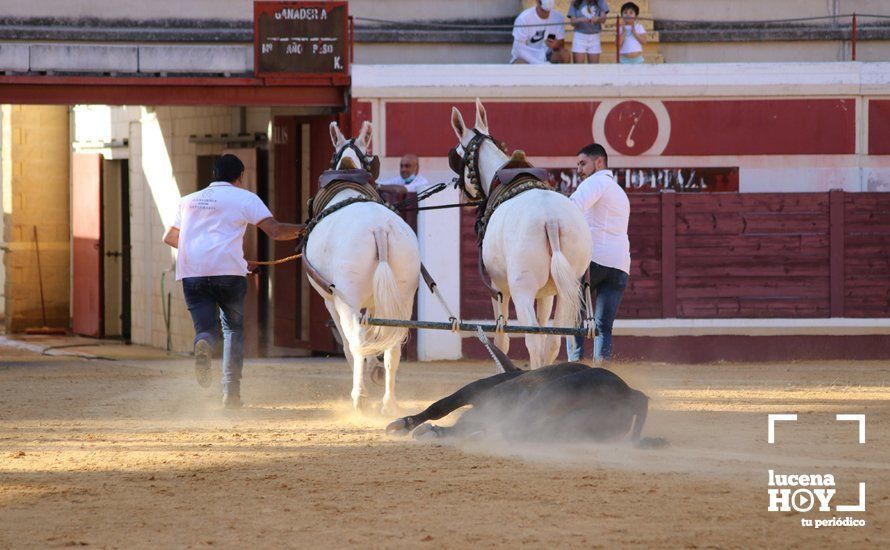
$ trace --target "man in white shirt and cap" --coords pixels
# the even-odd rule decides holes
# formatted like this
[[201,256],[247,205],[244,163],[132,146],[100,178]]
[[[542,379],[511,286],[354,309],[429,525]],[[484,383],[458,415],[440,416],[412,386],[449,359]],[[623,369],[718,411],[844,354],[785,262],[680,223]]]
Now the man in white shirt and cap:
[[[611,361],[612,355],[612,326],[628,281],[631,261],[628,234],[630,207],[629,199],[608,168],[608,154],[602,146],[594,143],[581,148],[577,156],[577,168],[580,176],[584,178],[570,198],[582,210],[592,236],[592,260],[589,268],[591,291],[596,293],[594,317],[595,325],[599,333],[594,340],[594,361]],[[584,337],[567,338],[568,360],[581,361],[583,354]]]
[[429,186],[428,180],[423,176],[419,174],[419,159],[417,155],[409,153],[403,156],[400,162],[399,175],[391,178],[381,179],[376,182],[381,191],[398,193],[402,191],[412,193],[416,193]]
[[178,249],[176,264],[176,279],[182,281],[185,300],[196,332],[194,344],[196,378],[201,386],[208,387],[211,383],[211,356],[221,320],[224,343],[223,354],[223,405],[231,409],[241,407],[240,386],[243,365],[244,321],[244,304],[247,287],[248,262],[244,259],[243,238],[248,224],[256,225],[274,240],[293,240],[299,236],[302,226],[278,222],[258,196],[242,187],[244,165],[235,155],[225,154],[215,160],[213,170],[214,181],[206,188],[181,198],[174,222],[164,235],[164,243]]
[[568,63],[570,59],[569,53],[565,47],[565,19],[562,13],[554,9],[556,0],[537,0],[535,5],[525,10],[519,14],[514,22],[512,55],[511,64],[522,64]]

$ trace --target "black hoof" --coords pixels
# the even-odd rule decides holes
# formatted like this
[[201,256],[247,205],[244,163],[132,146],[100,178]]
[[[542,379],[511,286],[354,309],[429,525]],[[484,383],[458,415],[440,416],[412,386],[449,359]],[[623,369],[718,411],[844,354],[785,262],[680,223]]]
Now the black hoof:
[[436,439],[442,436],[441,429],[437,426],[428,423],[424,423],[417,427],[412,434],[412,438],[416,440],[423,440]]
[[413,428],[413,423],[408,416],[403,418],[400,418],[390,423],[386,428],[386,433],[392,435],[407,435]]

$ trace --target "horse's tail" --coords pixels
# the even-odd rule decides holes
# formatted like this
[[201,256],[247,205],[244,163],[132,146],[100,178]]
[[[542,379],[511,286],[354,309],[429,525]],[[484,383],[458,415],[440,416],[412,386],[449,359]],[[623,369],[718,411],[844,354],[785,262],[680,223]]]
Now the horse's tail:
[[[373,305],[371,309],[374,317],[389,319],[409,319],[411,314],[412,301],[402,296],[396,280],[396,276],[389,263],[388,250],[389,228],[375,228],[373,233],[377,251],[378,263],[373,275],[372,285]],[[365,356],[377,355],[392,347],[401,346],[407,339],[409,329],[397,327],[384,327],[370,326],[363,328],[359,348],[360,353]]]
[[573,327],[578,326],[581,306],[580,281],[568,260],[561,250],[560,241],[560,229],[559,222],[555,220],[548,220],[545,225],[545,229],[551,250],[550,273],[557,290],[555,325],[565,327]]

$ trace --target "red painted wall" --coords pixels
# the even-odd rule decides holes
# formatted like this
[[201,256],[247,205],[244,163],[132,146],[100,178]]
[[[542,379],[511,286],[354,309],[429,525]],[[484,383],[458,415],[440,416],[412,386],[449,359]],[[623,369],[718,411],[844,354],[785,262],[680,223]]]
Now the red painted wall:
[[[510,150],[521,149],[531,155],[546,156],[572,156],[581,147],[592,141],[591,121],[598,102],[531,103],[527,102],[489,102],[485,106],[492,133],[498,139],[506,142]],[[386,135],[388,156],[400,156],[407,153],[414,153],[423,156],[446,156],[448,151],[458,143],[450,123],[452,105],[460,110],[467,125],[475,126],[475,103],[455,103],[399,102],[386,104]]]
[[890,155],[890,100],[870,100],[868,110],[869,122],[868,133],[869,137],[868,146],[868,155]]
[[793,154],[853,154],[855,150],[855,99],[792,99],[785,100],[664,101],[665,106],[670,116],[672,126],[670,140],[663,154],[668,155],[770,155]]
[[[851,98],[831,99],[707,100],[663,101],[668,119],[660,121],[652,110],[637,101],[630,100],[614,105],[604,119],[604,133],[610,144],[624,155],[644,154],[660,134],[669,133],[663,154],[685,156],[732,155],[854,154],[856,133],[855,100]],[[593,116],[602,104],[598,101],[580,102],[490,102],[486,104],[491,133],[506,142],[510,150],[521,149],[531,156],[572,156],[584,145],[593,141]],[[388,156],[400,156],[406,153],[444,157],[457,142],[449,123],[452,105],[460,109],[467,125],[474,126],[475,108],[473,103],[431,102],[388,102],[386,106],[386,135]],[[872,111],[880,114],[890,110],[883,102],[872,101]],[[625,147],[633,125],[634,148]],[[883,136],[890,135],[879,123],[874,131]]]

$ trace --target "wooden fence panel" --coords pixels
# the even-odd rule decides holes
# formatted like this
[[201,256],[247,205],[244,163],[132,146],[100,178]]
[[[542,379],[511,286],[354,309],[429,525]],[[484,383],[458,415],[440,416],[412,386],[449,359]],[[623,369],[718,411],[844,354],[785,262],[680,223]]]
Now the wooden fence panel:
[[692,318],[827,317],[830,310],[830,270],[829,199],[827,193],[789,194],[722,194],[678,195],[676,209],[677,223],[676,284],[678,317]]
[[890,193],[846,193],[844,199],[844,316],[849,317],[890,317]]
[[[629,233],[632,260],[631,276],[617,317],[625,319],[676,317],[685,318],[824,318],[832,316],[890,318],[890,193],[831,193],[688,193],[632,194]],[[472,210],[463,211],[461,227],[461,314],[463,318],[492,318],[489,297],[478,276]],[[673,211],[673,223],[662,215]]]

